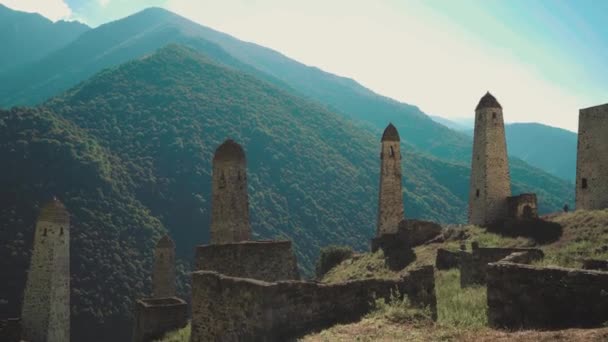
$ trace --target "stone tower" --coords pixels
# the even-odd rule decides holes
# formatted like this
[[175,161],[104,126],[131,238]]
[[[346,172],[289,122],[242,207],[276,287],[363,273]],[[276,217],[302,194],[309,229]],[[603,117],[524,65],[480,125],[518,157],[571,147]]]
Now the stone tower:
[[232,140],[227,140],[218,147],[215,153],[213,161],[212,188],[212,211],[211,234],[211,244],[217,244],[229,243],[250,240],[249,205],[247,187],[247,174],[245,153],[241,146]]
[[70,222],[69,215],[62,203],[55,198],[44,206],[41,211],[35,229],[32,256],[28,273],[22,308],[22,336],[23,340],[34,342],[44,341],[49,342],[70,341],[70,287],[69,228]]
[[481,99],[475,110],[475,123],[471,173],[469,195],[469,209],[468,216],[470,224],[481,225],[487,225],[506,218],[508,206],[507,197],[511,196],[509,166],[507,155],[505,132],[502,108],[494,96],[487,92]]
[[173,242],[168,235],[164,235],[158,242],[155,249],[154,258],[154,267],[152,280],[153,284],[153,297],[157,298],[174,297],[176,293],[175,254],[175,247]]
[[399,223],[404,219],[404,212],[402,188],[402,175],[400,145],[400,138],[397,130],[391,122],[384,131],[381,141],[381,150],[380,154],[381,164],[378,207],[377,230],[375,235],[379,236],[386,233],[397,233]]
[[579,110],[579,116],[578,145],[577,152],[576,204],[576,209],[583,209],[592,210],[608,208],[608,104],[606,104]]

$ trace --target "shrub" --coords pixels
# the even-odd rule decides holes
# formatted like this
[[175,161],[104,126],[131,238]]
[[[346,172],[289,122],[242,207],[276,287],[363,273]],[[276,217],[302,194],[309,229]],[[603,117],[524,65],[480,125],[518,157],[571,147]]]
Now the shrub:
[[321,249],[319,257],[316,264],[315,268],[317,279],[321,279],[328,271],[353,255],[353,251],[351,247],[343,246],[330,245]]
[[401,296],[395,291],[391,291],[391,295],[388,299],[380,298],[375,299],[373,304],[374,310],[369,313],[365,318],[382,318],[394,323],[416,323],[432,321],[432,315],[430,310],[428,307],[422,308],[412,305],[409,299],[406,295]]

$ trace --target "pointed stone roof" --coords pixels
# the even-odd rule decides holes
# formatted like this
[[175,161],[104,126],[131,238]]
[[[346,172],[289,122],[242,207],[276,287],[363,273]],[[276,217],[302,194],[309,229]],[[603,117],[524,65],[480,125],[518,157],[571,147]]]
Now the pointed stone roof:
[[228,139],[216,149],[213,161],[245,161],[245,153],[242,147],[232,139]]
[[159,248],[172,248],[174,247],[174,243],[170,237],[168,237],[170,236],[166,234],[162,236],[157,243],[156,247]]
[[400,137],[398,132],[395,126],[391,123],[389,123],[389,124],[384,131],[381,141],[400,141]]
[[66,209],[62,202],[55,197],[53,199],[44,205],[41,209],[38,221],[52,222],[54,223],[65,224],[69,224],[69,214]]
[[486,108],[498,108],[502,109],[501,105],[499,103],[493,95],[488,91],[480,100],[475,110],[478,110]]

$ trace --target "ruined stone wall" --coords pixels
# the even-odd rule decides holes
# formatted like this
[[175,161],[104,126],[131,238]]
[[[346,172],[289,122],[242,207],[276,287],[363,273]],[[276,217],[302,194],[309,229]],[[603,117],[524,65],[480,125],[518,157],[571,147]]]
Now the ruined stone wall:
[[465,252],[460,254],[460,275],[461,287],[466,287],[476,285],[484,285],[487,281],[487,271],[488,263],[496,262],[516,252],[527,252],[532,253],[533,257],[539,259],[543,258],[543,253],[540,249],[518,248],[474,248],[470,254]]
[[593,271],[552,267],[539,267],[503,261],[495,263],[490,263],[487,270],[487,287],[488,321],[492,327],[515,329],[546,329],[580,327],[593,327],[600,326],[608,320],[608,272]]
[[230,276],[256,279],[260,280],[269,281],[288,280],[299,279],[296,257],[293,251],[291,241],[248,241],[232,244],[210,245],[198,246],[196,249],[196,270],[201,271],[213,271]]
[[503,115],[503,111],[499,104],[487,106],[482,106],[481,102],[476,111],[471,173],[469,195],[469,223],[477,225],[488,225],[505,218],[507,214],[507,197],[511,195],[509,167],[507,153]]
[[69,231],[69,215],[59,200],[53,200],[42,208],[35,230],[34,242],[30,266],[28,273],[22,308],[22,336],[25,341],[70,341],[70,286]]
[[135,317],[133,331],[133,342],[144,342],[156,340],[160,338],[167,333],[185,327],[188,321],[188,314],[187,303],[181,299],[176,297],[169,297],[165,298],[159,298],[141,299],[136,302],[135,307]]
[[400,151],[400,141],[395,126],[389,125],[385,131],[381,144],[381,152],[380,154],[381,166],[379,190],[378,211],[377,226],[376,237],[386,233],[395,233],[398,228],[399,222],[404,219],[404,211],[402,187],[402,170],[401,163],[402,159]]
[[597,106],[579,110],[579,124],[577,158],[576,199],[576,209],[584,209],[591,210],[608,208],[608,104]]
[[152,281],[153,297],[157,298],[172,297],[176,295],[176,284],[175,261],[175,247],[173,242],[166,234],[157,243],[154,253],[154,267],[152,277]]
[[535,193],[526,193],[516,196],[512,196],[507,198],[508,206],[508,218],[517,220],[522,219],[533,219],[538,218],[537,198]]
[[249,219],[249,205],[247,187],[247,174],[245,154],[241,146],[232,140],[228,140],[216,149],[213,161],[212,182],[212,219],[210,231],[212,244],[230,243],[249,240],[251,235]]
[[21,341],[21,323],[19,318],[11,318],[7,319],[0,320],[0,342],[17,342]]
[[214,272],[194,272],[192,276],[192,322],[191,342],[214,341],[284,341],[335,324],[355,321],[369,311],[374,298],[387,298],[393,290],[398,293],[407,294],[411,301],[417,305],[430,307],[436,318],[436,304],[433,268],[428,266],[408,273],[398,280],[369,279],[336,284],[325,284],[313,282],[289,281],[271,283],[249,279],[228,277]]
[[583,262],[582,268],[584,269],[591,270],[595,270],[608,271],[608,260],[592,259],[584,259]]
[[445,270],[453,268],[460,268],[460,261],[462,257],[461,255],[467,252],[461,251],[451,251],[441,248],[437,250],[435,265],[436,268],[440,270]]

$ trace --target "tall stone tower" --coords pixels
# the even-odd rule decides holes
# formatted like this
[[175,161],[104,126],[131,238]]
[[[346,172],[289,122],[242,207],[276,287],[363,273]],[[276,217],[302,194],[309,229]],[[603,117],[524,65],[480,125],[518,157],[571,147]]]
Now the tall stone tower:
[[507,152],[502,108],[494,96],[487,92],[481,99],[475,110],[475,119],[474,138],[469,196],[469,209],[468,216],[470,224],[481,225],[488,225],[507,217],[507,197],[511,196],[509,166]]
[[175,260],[175,247],[173,242],[168,235],[164,235],[157,243],[154,254],[154,266],[152,279],[153,285],[153,297],[157,298],[174,297],[176,293],[176,283]]
[[579,124],[577,158],[576,201],[576,209],[583,209],[592,210],[608,208],[608,104],[606,104],[579,110]]
[[22,308],[22,336],[23,340],[34,342],[44,341],[49,342],[70,341],[70,287],[69,228],[70,222],[69,215],[62,203],[55,198],[42,208],[35,230],[32,256],[28,273]]
[[227,140],[218,147],[215,153],[213,161],[212,188],[212,207],[211,244],[229,243],[250,240],[249,205],[247,187],[247,174],[245,153],[241,146],[232,140]]
[[404,212],[402,188],[402,175],[400,145],[400,138],[397,130],[391,122],[384,131],[381,141],[381,152],[380,154],[381,164],[378,209],[377,228],[376,235],[379,236],[386,233],[397,233],[399,223],[404,219]]

